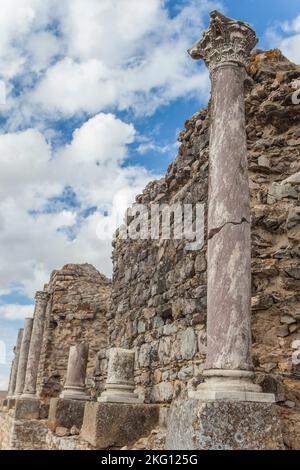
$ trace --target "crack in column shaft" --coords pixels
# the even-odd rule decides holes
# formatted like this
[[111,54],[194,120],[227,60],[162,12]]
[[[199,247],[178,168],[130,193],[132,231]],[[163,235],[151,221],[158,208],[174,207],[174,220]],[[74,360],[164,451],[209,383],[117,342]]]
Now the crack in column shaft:
[[250,223],[247,219],[243,217],[240,222],[232,222],[232,221],[224,223],[223,225],[217,228],[214,228],[210,230],[208,236],[208,240],[210,240],[225,227],[225,226],[230,224],[235,225],[241,225],[241,224],[246,222],[246,223],[250,224]]

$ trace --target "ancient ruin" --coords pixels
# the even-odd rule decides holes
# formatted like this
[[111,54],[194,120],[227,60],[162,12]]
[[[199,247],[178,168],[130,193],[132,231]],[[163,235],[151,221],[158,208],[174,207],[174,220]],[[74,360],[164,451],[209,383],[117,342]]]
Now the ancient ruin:
[[16,398],[21,396],[24,390],[26,374],[28,360],[29,350],[31,342],[31,338],[33,323],[33,319],[27,318],[24,323],[24,331],[21,345],[20,352],[18,367],[18,371],[15,390],[15,396]]
[[89,349],[88,343],[79,343],[70,347],[69,357],[67,371],[66,376],[66,380],[63,391],[60,395],[61,398],[66,398],[78,400],[85,400],[89,398],[85,391],[86,371],[88,359],[88,355]]
[[211,24],[198,43],[188,51],[192,58],[204,60],[209,69],[212,82],[212,96],[207,108],[200,111],[185,122],[185,129],[179,134],[180,148],[177,156],[162,179],[150,183],[135,201],[150,208],[152,204],[205,203],[205,244],[201,250],[189,250],[185,239],[124,239],[118,231],[113,242],[113,276],[111,282],[91,265],[68,265],[52,274],[49,282],[36,296],[34,320],[27,320],[17,339],[8,395],[2,402],[0,413],[0,449],[106,449],[110,448],[153,449],[300,449],[300,267],[300,107],[291,100],[296,90],[295,80],[300,79],[300,67],[292,63],[277,49],[268,51],[254,50],[257,40],[255,32],[248,24],[228,18],[218,12],[211,12]]
[[23,334],[24,330],[20,329],[18,333],[18,335],[16,345],[14,351],[15,356],[14,357],[11,368],[10,380],[9,383],[7,399],[13,399],[15,394],[17,380],[17,376],[19,363],[21,346],[22,344]]

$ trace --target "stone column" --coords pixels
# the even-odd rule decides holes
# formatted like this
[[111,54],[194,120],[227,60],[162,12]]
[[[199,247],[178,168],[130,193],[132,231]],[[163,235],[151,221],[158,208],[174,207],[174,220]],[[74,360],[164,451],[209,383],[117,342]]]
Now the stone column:
[[35,309],[33,323],[30,345],[29,349],[25,381],[24,390],[21,397],[29,399],[36,398],[36,390],[38,370],[43,338],[44,327],[46,306],[49,298],[49,294],[43,291],[41,291],[36,293],[35,299],[36,299]]
[[21,396],[23,392],[25,381],[26,372],[28,356],[30,344],[32,330],[33,324],[33,319],[28,317],[25,321],[24,332],[20,352],[18,371],[16,384],[15,395],[16,398]]
[[203,59],[209,68],[212,82],[212,99],[210,141],[210,167],[208,213],[208,262],[207,353],[205,369],[206,383],[199,386],[199,397],[205,398],[222,399],[237,393],[236,397],[245,398],[245,392],[260,392],[260,387],[252,383],[253,369],[251,349],[251,254],[250,203],[247,158],[247,144],[245,120],[244,88],[245,68],[252,50],[257,43],[255,31],[246,23],[228,18],[213,10],[209,29],[205,31],[203,38],[188,51],[193,59]]
[[137,396],[134,392],[135,387],[134,378],[134,371],[135,353],[134,351],[118,348],[110,349],[108,368],[108,375],[106,383],[105,390],[98,399],[99,402],[124,403],[141,403],[144,401]]
[[13,359],[11,364],[10,373],[8,386],[7,397],[5,398],[9,398],[10,391],[11,389],[12,377],[12,373],[14,366],[14,360],[16,359]]
[[211,25],[202,38],[189,52],[194,59],[204,59],[210,70],[212,81],[212,96],[210,148],[210,167],[208,225],[208,320],[207,330],[208,346],[205,370],[206,381],[198,387],[197,392],[189,392],[188,399],[178,400],[171,404],[168,419],[166,437],[166,449],[205,450],[280,450],[284,448],[280,423],[273,403],[275,399],[274,395],[261,393],[261,389],[253,383],[253,370],[251,350],[250,308],[251,292],[251,265],[250,212],[244,102],[244,89],[245,67],[252,49],[257,43],[255,32],[246,23],[229,19],[215,10],[211,15]]
[[9,388],[7,398],[13,398],[14,396],[16,385],[18,370],[19,361],[21,345],[24,331],[23,329],[19,329],[18,334],[17,341],[16,345],[14,349],[14,355],[15,353],[14,359],[12,363]]
[[81,343],[70,347],[69,357],[67,371],[66,380],[63,392],[61,393],[60,398],[68,399],[83,400],[89,400],[90,398],[85,391],[86,367],[87,369],[88,355],[89,347],[87,343]]

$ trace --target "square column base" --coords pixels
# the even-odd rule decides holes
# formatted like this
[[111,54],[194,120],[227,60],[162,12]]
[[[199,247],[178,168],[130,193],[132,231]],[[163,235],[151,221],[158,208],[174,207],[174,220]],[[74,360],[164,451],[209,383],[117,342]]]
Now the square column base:
[[83,423],[80,437],[97,449],[106,449],[114,447],[119,448],[132,443],[151,432],[159,422],[159,406],[155,405],[141,404],[125,404],[111,403],[91,402],[86,404]]
[[24,399],[20,398],[15,400],[15,403],[14,416],[16,420],[32,420],[30,419],[36,420],[40,418],[40,412],[41,404],[40,400],[36,399],[37,398],[31,399]]
[[83,421],[84,411],[86,400],[56,398],[50,399],[50,406],[48,420],[47,424],[49,429],[54,433],[58,427],[70,429],[75,425],[80,431]]
[[205,402],[193,399],[188,399],[173,403],[170,410],[167,428],[166,449],[171,450],[284,450],[280,421],[277,416],[275,406],[270,403],[221,400]]

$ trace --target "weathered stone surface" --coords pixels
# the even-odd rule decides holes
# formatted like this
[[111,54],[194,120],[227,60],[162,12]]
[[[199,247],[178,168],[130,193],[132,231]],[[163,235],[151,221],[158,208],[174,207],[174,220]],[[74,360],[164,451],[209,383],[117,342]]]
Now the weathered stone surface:
[[[101,393],[105,382],[108,358],[104,324],[107,318],[109,331],[108,345],[136,350],[135,381],[139,393],[148,401],[165,402],[179,396],[185,397],[187,390],[194,390],[202,380],[206,348],[206,269],[207,243],[202,251],[186,252],[184,241],[123,241],[117,237],[114,243],[114,278],[109,312],[105,306],[111,286],[100,281],[93,269],[69,265],[53,275],[50,284],[52,306],[46,313],[46,325],[38,377],[38,391],[47,399],[61,392],[66,370],[69,345],[83,339],[91,343],[91,352],[88,367],[88,386],[95,393],[93,378],[94,362],[97,354],[97,392]],[[248,68],[249,77],[245,81],[247,140],[251,198],[252,252],[252,338],[255,370],[259,376],[271,370],[273,377],[281,382],[283,387],[259,381],[265,392],[278,394],[282,419],[285,446],[290,449],[300,448],[299,385],[299,364],[293,364],[293,342],[300,339],[299,290],[298,274],[300,250],[300,223],[299,202],[300,188],[295,175],[299,174],[300,118],[299,106],[291,105],[291,76],[295,74],[300,77],[300,68],[286,60],[278,50],[254,52]],[[161,180],[152,182],[137,199],[142,203],[149,204],[157,198],[164,202],[207,202],[208,162],[208,139],[211,115],[210,108],[199,112],[186,122],[186,129],[178,136],[181,143],[177,157]],[[48,431],[48,448],[82,448],[82,441],[75,436],[59,437]],[[200,340],[194,354],[187,354],[190,358],[182,358],[182,336],[189,327]],[[274,182],[281,186],[279,199],[270,196]],[[43,433],[39,422],[33,423],[33,434],[38,443],[38,430]],[[295,323],[281,323],[283,317],[295,318]],[[190,378],[191,367],[195,378]],[[283,326],[282,335],[276,335]],[[292,409],[287,404],[296,403]]]
[[93,450],[92,446],[87,443],[87,442],[80,439],[79,436],[66,436],[62,437],[58,436],[49,430],[46,436],[46,444],[48,450],[64,450],[68,451],[75,450]]
[[82,425],[84,413],[84,409],[86,401],[63,399],[58,398],[54,398],[50,400],[50,405],[48,421],[48,426],[51,431],[55,432],[58,427],[67,429],[69,434],[71,434],[71,430],[74,426],[80,430]]
[[14,398],[8,398],[7,401],[7,409],[10,410],[14,408],[15,407],[16,399]]
[[143,402],[134,391],[135,387],[134,378],[134,373],[135,353],[134,351],[118,348],[112,348],[109,353],[109,358],[107,379],[106,383],[105,390],[98,399],[98,401],[116,403],[141,403]]
[[45,420],[19,420],[15,419],[13,411],[9,413],[5,412],[0,412],[0,449],[5,450],[47,450],[46,437],[48,430]]
[[286,450],[300,450],[300,426],[299,413],[299,409],[295,408],[291,409],[281,406],[276,408],[281,419],[283,439],[285,446]]
[[16,381],[15,396],[17,397],[22,395],[24,389],[26,372],[31,336],[33,324],[33,319],[27,317],[24,324],[24,331],[20,351],[17,379]]
[[69,357],[67,370],[66,381],[63,392],[59,395],[62,398],[73,400],[88,400],[89,397],[85,391],[86,369],[87,367],[89,347],[88,343],[79,343],[75,345],[70,347]]
[[87,367],[87,377],[86,384],[87,392],[94,396],[104,389],[105,379],[103,374],[95,376],[95,361],[97,353],[107,345],[107,327],[106,323],[107,303],[110,290],[110,281],[89,264],[78,265],[74,264],[68,264],[61,269],[52,273],[50,281],[45,288],[49,294],[50,298],[46,312],[45,327],[42,344],[42,348],[37,381],[37,392],[39,396],[46,400],[52,397],[58,397],[62,391],[66,376],[69,351],[70,346],[80,342],[89,342],[89,355]]
[[9,401],[5,398],[6,399],[1,399],[0,403],[2,404],[0,406],[2,409],[7,407],[7,402]]
[[36,300],[33,325],[27,363],[24,388],[22,396],[24,398],[31,398],[36,396],[37,377],[42,345],[42,341],[45,324],[45,317],[47,305],[49,298],[48,292],[41,291],[36,293],[35,299]]
[[30,398],[25,399],[19,398],[16,401],[14,411],[14,418],[17,420],[36,420],[40,418],[40,412],[41,404],[39,400],[35,398],[30,399]]
[[[300,75],[300,68],[291,63],[277,50],[255,52],[251,57],[247,71],[249,75],[245,82],[246,128],[250,191],[252,266],[252,342],[255,372],[266,373],[266,364],[272,364],[272,375],[280,379],[299,396],[299,365],[293,365],[291,343],[299,337],[300,319],[296,316],[299,309],[299,282],[286,273],[299,266],[300,218],[298,212],[299,200],[289,195],[268,205],[268,194],[272,183],[280,183],[300,172],[300,136],[296,136],[300,126],[300,108],[290,103],[283,106],[283,97],[288,96],[292,73]],[[135,380],[139,390],[148,402],[169,397],[172,389],[177,395],[185,397],[188,389],[193,389],[201,382],[206,349],[205,329],[206,317],[206,274],[207,240],[202,251],[185,252],[185,243],[166,240],[161,244],[156,240],[125,241],[117,237],[114,241],[113,262],[114,270],[111,302],[108,326],[111,345],[135,349],[137,356],[135,371]],[[208,109],[201,110],[186,122],[186,128],[179,136],[180,146],[178,155],[162,179],[149,183],[142,194],[136,197],[139,203],[150,204],[162,193],[164,203],[201,202],[207,204],[208,186],[208,139],[211,117],[211,104]],[[188,328],[192,328],[197,336],[201,334],[202,339],[192,359],[182,359],[180,335]],[[192,313],[185,307],[200,285],[205,287],[200,291],[196,311]],[[172,306],[172,318],[157,317],[157,307],[167,303]],[[178,375],[181,369],[190,366],[195,367],[196,382],[184,374]],[[279,324],[282,315],[289,315],[296,319],[296,323],[289,325]],[[258,158],[263,156],[268,159],[271,167],[267,170],[258,164]],[[107,358],[103,355],[99,357],[98,366],[105,375]],[[276,114],[261,105],[270,102],[278,103]],[[194,268],[182,279],[183,266],[194,263]],[[131,279],[125,282],[124,266],[132,267]],[[139,332],[137,327],[139,321],[144,321],[146,332]],[[292,187],[300,196],[300,185],[295,183]],[[277,330],[284,326],[284,336],[277,336]],[[297,146],[290,146],[290,139],[298,140]],[[189,174],[182,171],[188,165],[191,169]],[[143,252],[147,253],[141,262],[139,254]],[[169,340],[160,345],[161,337]],[[151,292],[152,287],[159,284],[159,288]],[[161,382],[162,394],[157,386]],[[163,351],[170,351],[170,357]]]
[[56,429],[56,433],[58,437],[65,437],[69,435],[69,430],[67,428],[63,427],[57,427]]
[[191,399],[173,403],[170,412],[167,429],[166,448],[170,450],[272,450],[284,448],[280,424],[274,405],[259,403],[234,402],[222,401],[207,403]]
[[240,65],[247,65],[249,56],[252,50],[258,42],[255,32],[248,24],[241,21],[237,21],[227,17],[215,10],[210,13],[211,20],[210,27],[203,33],[203,38],[194,45],[189,51],[192,58],[197,59],[204,59],[211,72],[221,65],[230,63],[237,63]]
[[151,396],[151,401],[155,403],[169,403],[172,401],[174,394],[174,388],[172,384],[168,382],[162,382],[158,384],[153,386]]
[[15,393],[17,379],[19,363],[20,353],[23,335],[24,330],[20,329],[18,332],[17,342],[15,347],[14,350],[14,354],[15,354],[13,362],[12,362],[10,379],[8,393],[8,398],[13,398]]
[[139,404],[131,405],[127,404],[105,403],[87,403],[85,408],[84,419],[80,437],[97,449],[107,449],[113,447],[120,447],[131,444],[138,439],[148,434],[158,424],[159,418],[159,407],[155,405],[147,405]]
[[[250,320],[251,298],[251,245],[250,222],[250,201],[244,95],[245,67],[249,61],[251,51],[257,42],[255,31],[246,23],[228,18],[214,10],[211,14],[210,28],[205,31],[201,40],[190,51],[192,58],[203,59],[211,70],[212,90],[212,104],[210,128],[208,213],[207,224],[208,237],[207,266],[207,349],[205,367],[205,383],[199,385],[197,393],[190,391],[190,396],[210,400],[236,399],[238,401],[272,401],[273,397],[261,394],[259,386],[251,383],[252,376],[249,372],[253,370],[251,347],[251,329]],[[265,166],[267,158],[260,158],[259,166]]]
[[207,350],[206,369],[252,370],[250,317],[251,281],[250,238],[249,224],[245,222],[237,225],[228,224],[210,240],[208,250],[209,263],[208,282],[208,295]]
[[292,343],[292,348],[295,350],[292,355],[292,363],[295,367],[296,366],[300,365],[300,340],[297,340]]

